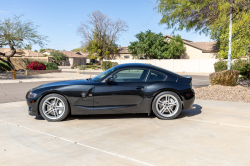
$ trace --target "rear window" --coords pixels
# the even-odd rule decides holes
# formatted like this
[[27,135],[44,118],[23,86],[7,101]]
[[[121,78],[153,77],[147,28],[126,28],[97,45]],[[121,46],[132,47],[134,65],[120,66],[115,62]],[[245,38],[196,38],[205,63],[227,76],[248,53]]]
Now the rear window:
[[166,77],[167,76],[159,72],[154,71],[150,71],[147,81],[147,82],[151,82],[164,81]]

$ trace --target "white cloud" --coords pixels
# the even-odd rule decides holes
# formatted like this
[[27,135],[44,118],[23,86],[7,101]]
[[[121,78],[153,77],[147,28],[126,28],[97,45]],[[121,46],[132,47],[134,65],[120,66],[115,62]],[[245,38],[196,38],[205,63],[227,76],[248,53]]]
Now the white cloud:
[[70,28],[72,25],[73,24],[69,24]]
[[6,13],[6,11],[0,11],[0,13]]

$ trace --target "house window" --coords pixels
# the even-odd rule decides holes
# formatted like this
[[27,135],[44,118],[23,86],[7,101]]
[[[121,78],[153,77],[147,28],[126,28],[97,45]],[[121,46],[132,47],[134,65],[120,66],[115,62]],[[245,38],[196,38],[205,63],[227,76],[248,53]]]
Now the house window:
[[125,54],[124,59],[129,59],[130,57],[130,55],[126,55]]

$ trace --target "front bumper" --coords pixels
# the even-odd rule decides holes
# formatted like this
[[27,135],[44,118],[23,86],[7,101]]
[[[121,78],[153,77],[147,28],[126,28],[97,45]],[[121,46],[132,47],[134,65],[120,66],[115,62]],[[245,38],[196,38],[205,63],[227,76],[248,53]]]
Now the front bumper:
[[28,107],[28,111],[29,115],[38,116],[39,115],[38,108],[38,99],[36,98],[27,98],[27,94],[26,96],[26,100]]

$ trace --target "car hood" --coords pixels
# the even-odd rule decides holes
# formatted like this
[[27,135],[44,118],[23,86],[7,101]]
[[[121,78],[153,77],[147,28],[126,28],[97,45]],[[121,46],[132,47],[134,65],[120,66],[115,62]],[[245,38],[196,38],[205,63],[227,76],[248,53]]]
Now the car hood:
[[56,82],[45,84],[42,85],[32,89],[33,90],[39,89],[42,88],[50,87],[59,86],[74,85],[90,85],[91,83],[91,82],[84,79],[80,80],[74,80],[62,81]]

